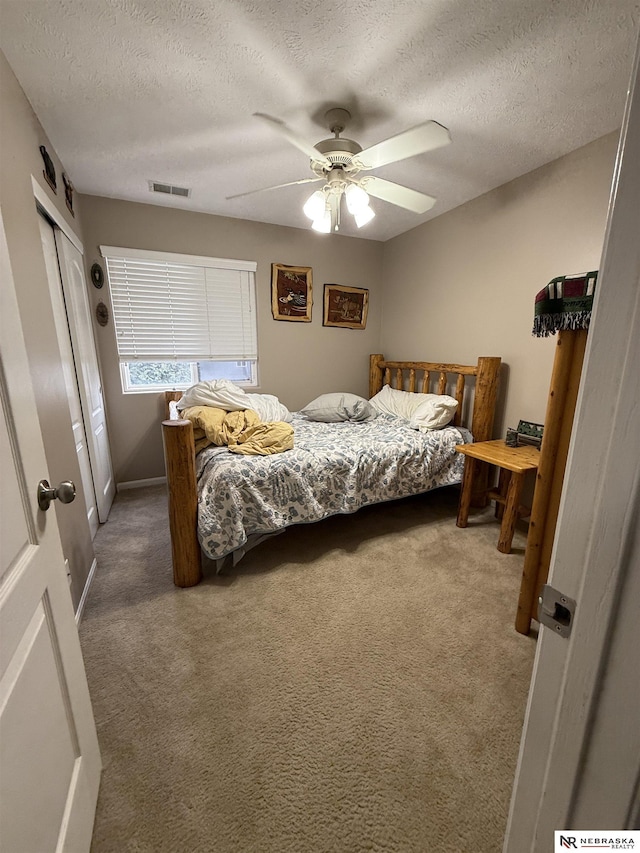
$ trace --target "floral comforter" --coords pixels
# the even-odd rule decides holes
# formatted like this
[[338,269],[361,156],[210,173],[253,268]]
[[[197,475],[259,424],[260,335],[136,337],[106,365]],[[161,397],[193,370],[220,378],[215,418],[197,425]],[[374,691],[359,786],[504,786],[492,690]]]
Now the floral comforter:
[[209,558],[217,560],[244,546],[250,536],[278,531],[297,523],[317,521],[335,514],[350,513],[366,505],[404,497],[461,481],[464,457],[455,451],[455,445],[471,441],[471,434],[463,428],[450,427],[423,433],[409,427],[407,422],[392,416],[380,415],[370,422],[358,423],[346,422],[329,424],[309,421],[303,415],[293,414],[294,446],[292,450],[270,456],[239,456],[223,448],[207,448],[197,455],[198,493],[198,535],[202,549]]

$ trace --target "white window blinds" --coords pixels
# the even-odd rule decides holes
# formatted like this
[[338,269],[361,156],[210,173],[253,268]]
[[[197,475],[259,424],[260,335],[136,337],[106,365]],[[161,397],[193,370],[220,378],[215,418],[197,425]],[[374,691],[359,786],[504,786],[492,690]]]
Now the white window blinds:
[[257,360],[257,339],[255,297],[255,262],[208,258],[101,246],[101,252],[106,260],[119,358],[121,362]]

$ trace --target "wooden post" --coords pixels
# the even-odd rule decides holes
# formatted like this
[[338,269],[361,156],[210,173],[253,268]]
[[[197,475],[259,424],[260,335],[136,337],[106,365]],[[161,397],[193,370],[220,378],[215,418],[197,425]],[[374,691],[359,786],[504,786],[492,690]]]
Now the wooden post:
[[510,478],[510,472],[504,468],[499,469],[498,493],[500,500],[496,499],[495,514],[496,518],[501,521],[504,515],[504,510]]
[[372,397],[382,389],[383,381],[383,370],[382,365],[384,361],[384,356],[381,354],[371,354],[370,357],[369,384],[369,397]]
[[457,519],[456,523],[459,528],[467,528],[469,511],[471,504],[472,489],[476,474],[476,469],[479,464],[479,460],[467,455],[464,462],[464,470]]
[[464,394],[465,382],[465,378],[464,374],[459,374],[457,380],[455,394],[455,398],[458,402],[458,406],[455,413],[452,425],[457,426],[462,423]]
[[183,391],[164,391],[164,400],[165,418],[170,420],[170,402],[176,402],[180,400],[183,395]]
[[516,618],[516,629],[519,633],[528,634],[537,610],[537,600],[543,586],[547,580],[568,451],[587,338],[587,330],[559,330],[552,374],[534,495]]
[[508,483],[506,497],[502,519],[500,535],[497,550],[508,555],[511,551],[512,541],[518,516],[518,511],[521,492],[524,479],[524,474],[512,472]]
[[164,420],[162,424],[169,502],[169,519],[171,535],[174,583],[181,588],[196,585],[202,578],[200,546],[197,537],[197,495],[195,465],[195,450],[192,423],[187,420]]
[[[472,421],[473,442],[487,441],[493,439],[493,428],[498,386],[498,376],[502,358],[496,357],[479,357],[474,396],[474,403]],[[481,463],[475,476],[474,491],[471,501],[472,506],[481,508],[487,506],[488,502],[487,496],[489,467],[486,463]]]
[[478,362],[474,399],[472,428],[474,443],[493,439],[492,435],[498,386],[498,375],[502,359],[498,357],[479,357]]

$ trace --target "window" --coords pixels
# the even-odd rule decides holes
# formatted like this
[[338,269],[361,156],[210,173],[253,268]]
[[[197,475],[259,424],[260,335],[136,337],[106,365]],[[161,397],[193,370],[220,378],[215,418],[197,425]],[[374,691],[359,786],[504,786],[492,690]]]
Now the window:
[[255,299],[255,262],[220,259],[109,247],[99,247],[106,261],[123,390],[127,393],[186,388],[199,380],[225,378],[246,386],[257,386],[257,337]]

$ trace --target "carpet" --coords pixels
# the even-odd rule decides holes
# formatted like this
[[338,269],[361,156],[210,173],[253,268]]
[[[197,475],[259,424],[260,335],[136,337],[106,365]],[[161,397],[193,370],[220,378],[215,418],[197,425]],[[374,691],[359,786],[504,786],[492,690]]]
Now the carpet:
[[458,490],[450,488],[293,528],[259,546],[222,577],[209,571],[200,585],[185,590],[173,587],[164,486],[121,492],[94,541],[99,564],[79,630],[104,764],[91,852],[132,851],[195,853],[353,853],[368,851],[449,853],[501,851],[535,646],[534,639],[517,634],[513,628],[525,543],[523,533],[516,531],[513,553],[505,556],[496,550],[499,528],[490,511],[475,512],[466,530],[455,527]]

